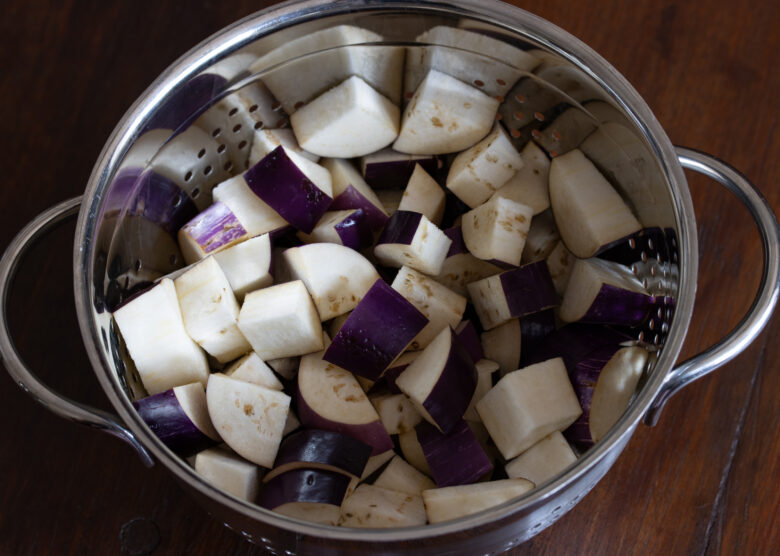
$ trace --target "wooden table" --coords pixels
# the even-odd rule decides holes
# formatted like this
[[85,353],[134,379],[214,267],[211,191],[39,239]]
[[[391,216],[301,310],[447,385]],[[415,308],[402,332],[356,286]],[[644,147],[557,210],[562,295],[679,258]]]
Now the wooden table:
[[[513,553],[519,554],[626,553],[656,554],[707,553],[777,553],[780,543],[780,488],[780,430],[777,397],[780,392],[780,318],[775,318],[755,343],[731,363],[672,398],[655,429],[640,425],[624,454],[602,482],[574,510]],[[155,76],[190,47],[227,24],[270,3],[249,1],[61,2],[5,0],[0,35],[0,118],[3,128],[0,247],[40,210],[83,191],[93,164],[115,123]],[[774,2],[735,3],[724,0],[662,0],[575,2],[560,0],[528,0],[517,4],[552,21],[592,46],[629,79],[648,103],[674,143],[705,150],[733,164],[757,184],[776,211],[780,208],[780,135],[777,130],[780,81],[780,4]],[[6,429],[0,460],[0,554],[67,554],[142,553],[151,547],[155,554],[255,554],[261,552],[198,508],[160,466],[146,470],[129,447],[103,434],[65,422],[44,411],[0,372],[0,421]],[[71,272],[72,224],[61,229],[29,255],[15,287],[9,319],[30,365],[64,393],[93,405],[108,406],[86,359],[74,315]],[[682,357],[702,351],[727,333],[749,306],[760,272],[760,247],[747,212],[724,190],[696,176],[690,179],[698,221],[701,262],[698,298]]]

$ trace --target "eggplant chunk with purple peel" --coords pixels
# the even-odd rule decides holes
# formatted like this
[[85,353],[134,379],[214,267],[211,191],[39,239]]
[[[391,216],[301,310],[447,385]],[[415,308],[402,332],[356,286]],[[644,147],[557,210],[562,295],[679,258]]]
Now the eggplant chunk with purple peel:
[[405,265],[433,276],[437,275],[440,271],[451,244],[451,240],[422,213],[398,210],[394,212],[377,241],[374,250],[374,254],[381,264],[392,267],[400,267]]
[[452,243],[439,272],[435,277],[437,281],[460,295],[469,296],[467,285],[473,282],[500,273],[503,269],[495,264],[478,258],[469,252],[463,238],[462,226],[454,226],[443,231],[451,239]]
[[284,515],[295,518],[331,526],[337,525],[341,515],[340,507],[347,493],[351,481],[350,477],[342,473],[316,469],[306,469],[302,468],[289,471],[279,475],[264,485],[257,500],[258,505]]
[[462,419],[448,433],[443,434],[432,425],[423,421],[416,429],[416,435],[421,447],[423,454],[435,483],[439,487],[475,483],[492,471],[493,466],[487,454],[468,423]]
[[470,253],[479,258],[505,267],[519,266],[521,261],[532,220],[533,210],[528,206],[509,199],[499,197],[493,198],[463,215],[462,220],[462,230],[464,242]]
[[428,521],[421,496],[393,490],[374,485],[360,484],[344,501],[342,505],[340,525],[345,527],[366,528],[387,528],[423,525]]
[[504,469],[510,478],[524,478],[538,486],[559,473],[576,461],[577,457],[562,433],[557,431],[541,440],[507,463]]
[[328,158],[321,161],[322,166],[330,172],[332,181],[333,201],[328,210],[332,210],[362,209],[369,225],[372,230],[380,230],[388,220],[388,215],[385,211],[384,207],[377,195],[352,164],[345,159]]
[[437,156],[429,154],[408,154],[396,151],[391,148],[387,148],[364,156],[360,160],[360,165],[363,177],[370,186],[377,189],[401,189],[407,184],[414,172],[417,164],[428,174],[434,174],[440,169],[440,162]]
[[534,215],[541,213],[550,207],[550,202],[548,181],[550,162],[543,150],[530,140],[520,153],[524,165],[502,186],[493,194],[493,198],[498,197],[506,198],[531,207]]
[[436,227],[440,225],[444,213],[445,203],[445,192],[441,187],[420,164],[415,164],[413,172],[406,186],[398,210],[419,212],[428,218]]

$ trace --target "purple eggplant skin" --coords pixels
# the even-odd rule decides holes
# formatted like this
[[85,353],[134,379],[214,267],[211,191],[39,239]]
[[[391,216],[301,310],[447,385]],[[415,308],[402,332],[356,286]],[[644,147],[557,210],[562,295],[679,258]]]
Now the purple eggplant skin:
[[602,324],[631,327],[640,325],[647,320],[651,312],[659,305],[656,297],[645,293],[631,291],[608,284],[602,284],[601,288],[584,316],[578,321],[583,323]]
[[443,434],[427,421],[423,421],[415,428],[417,436],[437,487],[443,487],[475,483],[494,468],[477,439],[465,420],[461,419],[447,435]]
[[172,388],[166,391],[132,402],[139,415],[161,441],[170,449],[183,457],[187,457],[212,446],[217,443],[203,433],[190,419],[182,408]]
[[345,496],[351,479],[347,475],[332,471],[308,469],[296,469],[278,475],[263,486],[257,501],[258,505],[271,510],[288,503],[303,502],[329,504],[340,506]]
[[263,158],[251,168],[245,172],[244,176],[247,184],[258,197],[275,210],[288,222],[296,228],[308,234],[312,231],[316,224],[329,207],[333,199],[311,182],[287,155],[283,147],[279,146]]
[[524,367],[531,363],[526,363],[526,357],[535,351],[538,345],[550,334],[556,330],[555,315],[554,309],[549,309],[527,315],[519,318],[521,333],[521,366]]
[[392,394],[402,394],[402,391],[398,387],[395,382],[399,375],[410,365],[407,364],[389,367],[384,371],[380,377],[371,387],[366,394],[377,394],[385,391]]
[[182,227],[180,231],[192,237],[205,253],[210,253],[247,235],[246,231],[236,217],[224,204],[217,202],[199,214]]
[[473,363],[475,363],[484,358],[484,353],[480,339],[479,334],[472,321],[468,320],[463,320],[458,326],[455,331],[457,337],[468,353]]
[[335,197],[329,208],[331,210],[363,209],[365,213],[368,224],[372,230],[378,230],[384,227],[389,218],[385,212],[366,199],[355,187],[349,185],[342,193]]
[[452,242],[446,256],[448,258],[455,255],[469,252],[464,242],[461,226],[454,226],[443,230],[444,233]]
[[263,479],[266,481],[272,479],[268,476],[282,466],[295,466],[306,467],[307,463],[323,464],[342,470],[349,475],[360,477],[371,454],[372,447],[348,435],[333,431],[313,429],[305,429],[287,436],[280,445],[272,471]]
[[412,304],[380,278],[373,285],[351,313],[334,337],[331,344],[325,352],[323,359],[353,373],[375,381],[400,353],[402,353],[413,339],[428,323],[428,319]]
[[207,73],[203,73],[191,79],[174,91],[162,105],[153,112],[147,123],[143,126],[142,133],[152,129],[168,129],[175,130],[175,134],[185,130],[195,119],[218,99],[226,84],[225,78],[219,75]]
[[364,173],[364,179],[373,189],[401,189],[405,188],[414,170],[415,165],[418,164],[429,174],[433,176],[437,172],[438,166],[438,161],[437,157],[433,156],[417,159],[413,159],[408,155],[399,153],[399,160],[366,163]]
[[373,243],[373,231],[367,219],[365,211],[361,208],[349,215],[340,222],[334,226],[334,228],[344,246],[357,250],[371,246]]
[[460,422],[473,397],[477,382],[477,372],[471,357],[466,349],[461,343],[454,331],[450,327],[451,340],[449,353],[440,376],[432,389],[422,404],[444,434],[451,432]]
[[619,348],[620,344],[635,339],[622,331],[607,326],[577,323],[572,323],[564,326],[546,336],[530,353],[525,366],[561,356],[568,372],[572,372],[580,362],[588,358],[589,354],[597,350]]
[[620,263],[629,266],[643,259],[642,253],[649,258],[654,258],[664,261],[668,261],[668,248],[666,244],[666,235],[660,227],[653,227],[642,229],[625,237],[615,241],[603,247],[597,254],[598,258]]
[[500,273],[500,279],[511,317],[520,317],[532,313],[552,308],[558,304],[558,298],[546,262],[543,260]]
[[371,455],[382,453],[393,448],[393,442],[379,418],[369,423],[359,424],[351,424],[333,421],[322,416],[309,405],[296,387],[296,394],[297,414],[302,425],[307,428],[331,431],[347,435],[358,440],[371,447]]
[[472,209],[448,190],[447,191],[445,197],[445,207],[442,219],[441,226],[442,229],[449,228],[455,226],[455,222],[459,216],[460,216]]
[[385,227],[377,240],[377,245],[386,244],[397,244],[408,245],[412,243],[414,237],[423,215],[417,212],[397,210],[389,219]]

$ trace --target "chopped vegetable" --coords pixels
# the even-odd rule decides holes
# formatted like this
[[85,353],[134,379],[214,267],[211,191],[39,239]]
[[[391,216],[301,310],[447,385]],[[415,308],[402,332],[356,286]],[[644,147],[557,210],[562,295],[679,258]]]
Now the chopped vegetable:
[[473,483],[485,476],[494,468],[467,422],[461,419],[447,434],[443,434],[432,425],[423,421],[416,429],[417,438],[436,485],[440,487]]
[[222,448],[217,447],[204,450],[198,453],[195,458],[194,467],[196,472],[207,481],[217,487],[239,498],[252,502],[256,499],[260,480],[260,469],[255,465]]
[[406,265],[427,274],[434,276],[438,274],[451,244],[451,240],[436,226],[421,213],[397,210],[393,214],[378,239],[373,253],[381,263],[388,266],[399,267]]
[[534,483],[525,479],[507,479],[474,484],[454,486],[425,490],[422,494],[429,522],[434,523],[455,519],[481,511],[496,506],[513,499],[529,491],[534,488]]
[[521,478],[529,480],[538,486],[550,479],[576,461],[577,457],[561,432],[556,431],[538,442],[505,465],[506,474],[511,478]]
[[421,496],[392,490],[373,485],[361,484],[356,490],[345,499],[342,505],[340,525],[347,527],[368,528],[385,528],[423,525],[428,521]]

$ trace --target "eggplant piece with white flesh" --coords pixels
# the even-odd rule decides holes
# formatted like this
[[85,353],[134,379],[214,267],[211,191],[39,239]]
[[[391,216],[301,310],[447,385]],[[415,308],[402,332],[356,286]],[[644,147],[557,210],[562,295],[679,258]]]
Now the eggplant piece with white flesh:
[[224,374],[232,378],[249,382],[273,390],[282,391],[284,388],[270,367],[253,351],[234,362],[225,369]]
[[387,432],[392,435],[401,434],[410,430],[413,430],[422,419],[422,416],[411,401],[403,393],[397,394],[381,394],[368,396],[371,402],[374,406]]
[[431,488],[435,488],[435,484],[429,477],[418,470],[399,456],[394,456],[382,472],[376,479],[373,484],[376,486],[410,494],[421,495],[422,491]]
[[522,264],[527,264],[547,259],[552,250],[557,246],[560,241],[560,236],[557,230],[551,211],[544,211],[534,216],[527,234],[521,260]]
[[224,181],[216,186],[213,191],[214,202],[223,204],[231,211],[246,230],[249,237],[255,236],[283,229],[288,226],[287,221],[275,210],[256,195],[249,186],[245,178],[245,173]]
[[247,292],[263,288],[272,284],[271,266],[272,256],[270,234],[264,234],[244,241],[214,254],[214,258],[224,273],[237,300],[242,301]]
[[258,466],[247,461],[233,453],[220,447],[214,447],[199,452],[195,457],[194,467],[196,472],[209,483],[237,497],[254,503],[259,488],[261,471]]
[[495,197],[464,214],[462,218],[462,230],[464,242],[470,253],[479,258],[504,267],[520,266],[526,242],[532,222],[533,210],[526,205],[501,197]]
[[467,285],[475,281],[500,273],[503,269],[495,264],[478,258],[471,254],[465,244],[462,231],[462,226],[458,225],[444,230],[445,235],[450,238],[452,242],[439,272],[435,277],[437,281],[459,294],[465,296],[469,295]]
[[502,376],[519,369],[522,352],[522,337],[520,320],[515,318],[481,334],[482,345],[486,359],[494,361],[499,365]]
[[415,164],[413,172],[409,179],[397,210],[419,212],[428,218],[434,225],[439,226],[443,217],[445,206],[445,192],[441,187],[420,164]]
[[476,405],[493,386],[493,376],[500,368],[497,362],[486,359],[480,359],[475,363],[475,367],[477,374],[477,383],[471,400],[468,407],[464,413],[463,419],[469,422],[481,422],[481,418],[476,410]]
[[362,209],[372,230],[379,230],[387,223],[388,216],[382,203],[377,195],[352,164],[345,159],[328,158],[321,160],[321,165],[330,172],[332,180],[333,201],[328,210]]
[[391,528],[423,525],[428,521],[421,496],[392,490],[378,486],[366,484],[361,484],[349,495],[345,499],[342,505],[342,514],[339,524],[344,527],[365,528]]
[[434,224],[421,213],[408,211],[397,210],[393,214],[379,237],[374,248],[374,254],[382,265],[394,267],[400,267],[405,265],[430,275],[434,276],[438,274],[451,244],[451,240]]
[[293,130],[289,128],[283,128],[279,129],[258,129],[254,131],[254,135],[248,161],[248,167],[254,166],[258,162],[264,157],[278,147],[282,146],[314,162],[320,162],[320,157],[301,148],[296,139]]
[[340,508],[351,482],[351,478],[342,473],[316,469],[295,469],[279,475],[264,485],[257,500],[259,506],[287,516],[326,525],[337,526],[341,514]]
[[462,344],[469,354],[473,362],[477,362],[485,357],[479,333],[471,320],[462,320],[455,329],[455,333]]
[[505,471],[510,478],[524,478],[539,486],[565,469],[577,460],[576,455],[562,433],[557,431],[544,438],[510,461],[505,466]]
[[496,506],[513,499],[533,489],[534,483],[525,479],[509,479],[425,490],[422,494],[426,509],[429,523],[437,523],[457,519]]
[[375,189],[401,189],[408,183],[417,165],[421,166],[424,171],[430,175],[436,175],[440,167],[440,161],[435,155],[427,154],[408,154],[395,151],[389,147],[362,157],[360,163],[362,174],[368,184]]
[[506,182],[492,196],[507,198],[531,207],[535,216],[550,207],[550,202],[548,181],[550,162],[543,150],[532,141],[529,141],[520,153],[524,165]]
[[184,259],[187,264],[192,264],[220,250],[228,248],[248,239],[250,235],[232,211],[224,203],[216,202],[184,225],[177,233],[178,241]]
[[373,230],[363,209],[348,209],[335,211],[326,211],[309,235],[299,231],[297,236],[304,243],[329,243],[341,245],[357,251],[372,246],[374,239]]

